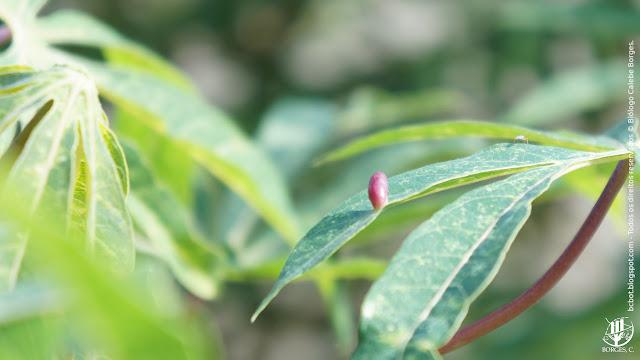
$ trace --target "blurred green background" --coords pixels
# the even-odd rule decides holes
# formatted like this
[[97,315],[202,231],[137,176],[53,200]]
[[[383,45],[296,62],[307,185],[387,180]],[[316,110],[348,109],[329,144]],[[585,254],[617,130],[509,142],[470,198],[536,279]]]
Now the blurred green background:
[[[469,154],[490,144],[482,140],[451,140],[399,145],[369,152],[345,161],[312,167],[314,157],[361,135],[402,124],[451,119],[474,119],[505,122],[544,129],[570,129],[597,134],[624,118],[626,106],[626,63],[629,40],[640,44],[640,1],[506,1],[322,0],[292,1],[194,0],[53,0],[45,7],[45,14],[59,8],[74,8],[94,15],[130,38],[157,51],[185,72],[209,102],[226,111],[269,153],[286,176],[305,231],[344,198],[365,187],[370,175],[377,170],[392,175],[429,163]],[[188,192],[174,183],[173,188],[193,206],[197,227],[208,241],[221,245],[239,268],[257,270],[228,276],[219,298],[207,305],[191,299],[207,331],[203,336],[225,359],[342,359],[352,349],[359,304],[373,276],[337,283],[335,291],[345,292],[345,307],[324,302],[313,282],[300,282],[284,290],[256,323],[249,324],[250,315],[268,290],[289,247],[211,176],[198,171]],[[606,320],[626,315],[626,244],[621,200],[572,270],[544,300],[520,317],[491,334],[444,357],[447,359],[634,359],[630,354],[602,354]],[[535,203],[532,218],[520,234],[496,280],[471,308],[468,321],[479,318],[520,294],[548,268],[572,238],[607,179],[611,164],[573,173],[553,191]],[[460,192],[434,196],[391,210],[338,254],[338,258],[361,257],[389,259],[408,232]],[[126,118],[110,116],[119,127]],[[640,334],[630,344],[640,348]],[[178,171],[168,162],[166,172]],[[143,256],[137,266],[146,270]]]

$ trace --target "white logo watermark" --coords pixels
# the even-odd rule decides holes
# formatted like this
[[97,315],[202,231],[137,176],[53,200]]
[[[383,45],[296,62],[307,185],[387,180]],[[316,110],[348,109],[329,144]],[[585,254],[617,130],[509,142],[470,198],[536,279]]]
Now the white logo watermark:
[[634,325],[628,317],[619,317],[610,322],[607,318],[608,325],[606,329],[604,337],[601,339],[611,347],[603,347],[602,352],[634,352],[633,347],[624,348],[631,340],[634,334]]

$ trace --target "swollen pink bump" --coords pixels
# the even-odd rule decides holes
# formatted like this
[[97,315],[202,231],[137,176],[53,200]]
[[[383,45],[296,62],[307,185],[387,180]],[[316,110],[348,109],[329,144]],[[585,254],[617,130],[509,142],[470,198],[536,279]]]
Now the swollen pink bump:
[[381,172],[377,172],[371,177],[368,188],[368,192],[369,198],[375,210],[378,210],[382,208],[387,204],[388,200],[388,183],[387,178],[385,174]]

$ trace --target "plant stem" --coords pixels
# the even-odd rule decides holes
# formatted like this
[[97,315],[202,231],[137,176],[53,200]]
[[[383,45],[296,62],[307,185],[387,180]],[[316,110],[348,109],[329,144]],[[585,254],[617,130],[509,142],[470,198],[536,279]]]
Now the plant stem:
[[450,341],[439,349],[440,354],[444,354],[464,345],[494,330],[512,320],[535,304],[551,289],[556,285],[578,258],[602,222],[612,203],[626,180],[629,170],[629,160],[621,160],[618,164],[603,191],[583,224],[572,241],[556,261],[538,281],[531,287],[518,297],[494,312],[457,332]]

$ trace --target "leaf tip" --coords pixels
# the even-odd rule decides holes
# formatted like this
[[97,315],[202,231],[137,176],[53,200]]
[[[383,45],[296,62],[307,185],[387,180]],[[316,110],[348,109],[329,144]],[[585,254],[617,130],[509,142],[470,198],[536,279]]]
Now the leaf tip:
[[275,296],[277,293],[274,288],[260,304],[256,310],[251,317],[250,321],[253,323],[255,322],[257,318],[264,310]]

